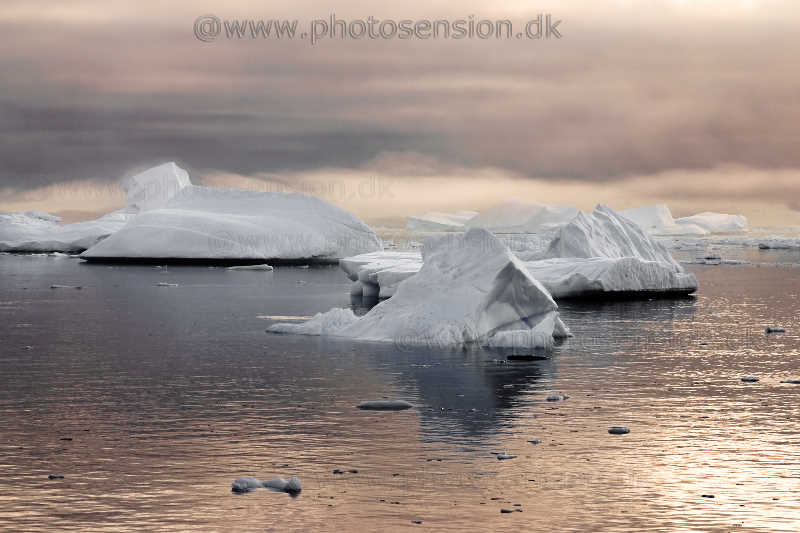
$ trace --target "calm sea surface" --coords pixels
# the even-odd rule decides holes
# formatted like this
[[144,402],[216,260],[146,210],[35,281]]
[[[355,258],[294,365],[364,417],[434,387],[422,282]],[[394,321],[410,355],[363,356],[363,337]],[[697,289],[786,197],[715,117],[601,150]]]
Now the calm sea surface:
[[[230,272],[222,268],[88,265],[71,258],[0,255],[0,532],[109,531],[491,531],[798,531],[800,527],[800,386],[780,381],[800,378],[800,268],[771,266],[693,266],[702,287],[695,298],[600,304],[561,303],[563,317],[575,335],[543,361],[504,363],[501,355],[480,350],[447,351],[266,334],[273,316],[307,316],[349,303],[349,281],[336,267],[278,268],[273,272]],[[304,489],[298,497],[263,490],[240,496],[230,492],[231,482],[240,475],[299,477]],[[360,400],[388,397],[409,400],[416,408],[401,412],[366,412],[353,408]],[[629,426],[629,435],[609,435],[609,426]],[[786,334],[764,334],[768,325],[786,327]],[[518,458],[499,462],[492,452],[504,451]],[[545,401],[554,392],[570,396],[564,402]],[[49,288],[53,284],[83,286],[82,290]],[[358,469],[358,473],[332,474],[337,469]],[[760,378],[755,384],[740,381],[746,375]],[[521,510],[501,515],[500,508]]]

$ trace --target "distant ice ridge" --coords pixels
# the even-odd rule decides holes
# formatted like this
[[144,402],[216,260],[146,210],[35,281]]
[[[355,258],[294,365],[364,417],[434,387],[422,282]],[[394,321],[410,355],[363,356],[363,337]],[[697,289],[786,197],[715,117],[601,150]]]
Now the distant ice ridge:
[[[632,221],[604,206],[598,206],[592,214],[580,213],[569,223],[549,234],[550,243],[545,246],[516,254],[524,257],[525,268],[556,298],[595,296],[627,296],[661,294],[689,294],[697,289],[696,278],[675,261],[665,246],[648,235]],[[354,282],[353,295],[386,298],[392,296],[402,281],[412,276],[422,268],[423,257],[414,252],[377,252],[341,260],[340,265]]]
[[259,260],[331,260],[380,249],[380,243],[374,232],[357,217],[318,198],[297,193],[264,192],[185,186],[165,206],[141,213],[124,228],[82,254],[85,259],[233,259]]
[[509,202],[492,207],[471,218],[465,225],[469,228],[483,228],[495,233],[538,233],[545,230],[552,229],[568,222],[581,211],[573,207],[541,204],[535,203],[519,203]]
[[663,236],[704,236],[716,233],[739,233],[748,231],[748,223],[746,217],[739,215],[735,215],[711,212],[704,212],[691,216],[674,219],[668,207],[663,204],[654,205],[620,211],[622,215],[634,221],[649,234]]
[[463,231],[467,221],[476,216],[479,212],[471,211],[458,211],[454,213],[434,212],[428,212],[422,215],[408,217],[406,229],[411,232],[442,232]]
[[86,250],[122,228],[141,211],[165,204],[177,191],[190,184],[188,174],[174,163],[170,162],[149,169],[128,179],[123,185],[126,197],[127,207],[107,214],[94,220],[64,225],[59,224],[61,218],[37,211],[22,213],[0,214],[0,251],[17,252],[63,252],[76,253]]
[[268,328],[272,332],[330,336],[407,345],[455,346],[473,343],[494,346],[511,346],[517,348],[550,348],[554,339],[569,335],[567,328],[559,318],[557,306],[545,288],[529,274],[520,260],[490,232],[482,229],[471,229],[465,233],[426,238],[422,255],[424,260],[418,272],[398,285],[393,297],[377,305],[362,317],[357,317],[348,309],[335,309],[317,315],[308,322],[300,324],[280,323]]

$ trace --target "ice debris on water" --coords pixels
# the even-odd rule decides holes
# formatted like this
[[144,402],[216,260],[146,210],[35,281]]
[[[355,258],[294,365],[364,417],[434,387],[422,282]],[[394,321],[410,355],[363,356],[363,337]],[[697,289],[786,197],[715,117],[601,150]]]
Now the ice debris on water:
[[547,396],[546,400],[550,402],[553,402],[565,400],[570,397],[569,396],[565,394],[555,394]]
[[268,488],[273,490],[291,493],[299,493],[302,489],[301,484],[297,477],[293,477],[288,480],[280,477],[276,477],[272,479],[264,481],[248,476],[237,478],[232,485],[232,492],[241,493],[245,493],[260,488]]
[[256,265],[246,265],[232,266],[227,268],[228,271],[273,271],[273,266],[266,264],[260,264]]
[[363,410],[405,410],[413,407],[413,405],[403,400],[369,400],[360,402],[356,407]]

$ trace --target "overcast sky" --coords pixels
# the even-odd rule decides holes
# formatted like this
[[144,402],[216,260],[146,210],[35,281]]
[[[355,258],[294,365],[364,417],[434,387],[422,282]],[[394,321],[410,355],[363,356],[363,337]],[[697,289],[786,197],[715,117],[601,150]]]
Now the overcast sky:
[[[350,191],[334,200],[367,216],[404,214],[433,208],[480,207],[505,199],[574,204],[587,209],[599,200],[620,208],[665,201],[680,215],[708,208],[748,214],[759,223],[800,223],[800,11],[795,0],[578,0],[503,2],[490,6],[475,2],[341,2],[334,5],[287,2],[187,2],[2,0],[0,10],[0,209],[38,207],[55,211],[89,209],[119,202],[116,184],[126,173],[171,159],[189,168],[196,183],[258,187],[260,183],[340,183]],[[315,18],[327,19],[333,11],[342,20],[448,18],[511,19],[517,29],[541,11],[561,20],[559,40],[326,40],[312,46],[307,40],[197,40],[192,29],[197,16],[211,13],[222,19],[297,19],[300,32]],[[379,192],[364,193],[364,181],[377,180]]]

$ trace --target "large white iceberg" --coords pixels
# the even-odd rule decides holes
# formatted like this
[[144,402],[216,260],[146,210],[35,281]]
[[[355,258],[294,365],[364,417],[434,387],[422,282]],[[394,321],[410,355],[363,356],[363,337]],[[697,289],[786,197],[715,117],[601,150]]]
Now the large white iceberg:
[[652,235],[670,236],[671,235],[694,236],[702,236],[707,235],[709,231],[695,224],[689,222],[678,224],[665,204],[657,204],[659,205],[648,206],[624,210],[619,213],[632,220],[641,228],[648,233]]
[[127,205],[131,208],[142,211],[164,207],[171,198],[184,188],[190,186],[191,182],[187,171],[183,169],[173,162],[169,162],[151,168],[129,178],[123,183],[123,188]]
[[[598,206],[592,214],[580,213],[568,224],[561,227],[551,234],[549,244],[539,252],[524,252],[526,268],[555,298],[601,296],[611,297],[662,294],[687,294],[696,291],[697,281],[694,275],[686,272],[665,246],[648,235],[632,221],[604,206]],[[422,268],[423,258],[416,252],[378,252],[341,260],[340,265],[355,283],[353,294],[369,297],[387,298],[392,296],[401,282],[411,277]]]
[[411,232],[450,232],[463,231],[465,228],[465,223],[476,216],[479,212],[471,211],[458,211],[454,213],[434,212],[428,212],[422,215],[416,216],[409,216],[407,219],[407,225],[406,229]]
[[569,206],[548,205],[535,203],[515,203],[511,202],[493,206],[467,221],[465,225],[470,228],[483,228],[495,233],[538,233],[558,226],[568,222],[580,212],[577,208]]
[[687,225],[700,227],[710,233],[735,233],[746,232],[748,229],[748,223],[747,218],[741,215],[735,215],[711,212],[704,212],[692,216],[675,219],[676,224],[683,226]]
[[59,217],[35,211],[23,213],[0,213],[0,251],[33,253],[54,252],[76,253],[84,251],[123,227],[137,213],[124,208],[94,220],[63,225],[59,224]]
[[411,345],[454,346],[475,343],[483,345],[522,348],[546,348],[551,346],[554,338],[564,337],[570,334],[559,318],[557,306],[545,288],[531,276],[522,263],[502,243],[486,230],[472,229],[465,233],[426,239],[423,250],[423,263],[420,271],[399,284],[393,297],[375,306],[365,316],[357,317],[350,310],[338,309],[319,314],[304,324],[275,324],[268,329],[273,332],[321,335]]
[[331,260],[380,249],[380,243],[374,232],[358,218],[342,209],[317,198],[297,193],[261,192],[188,186],[181,189],[164,207],[143,212],[121,230],[83,253],[82,257],[91,260],[214,260]]

